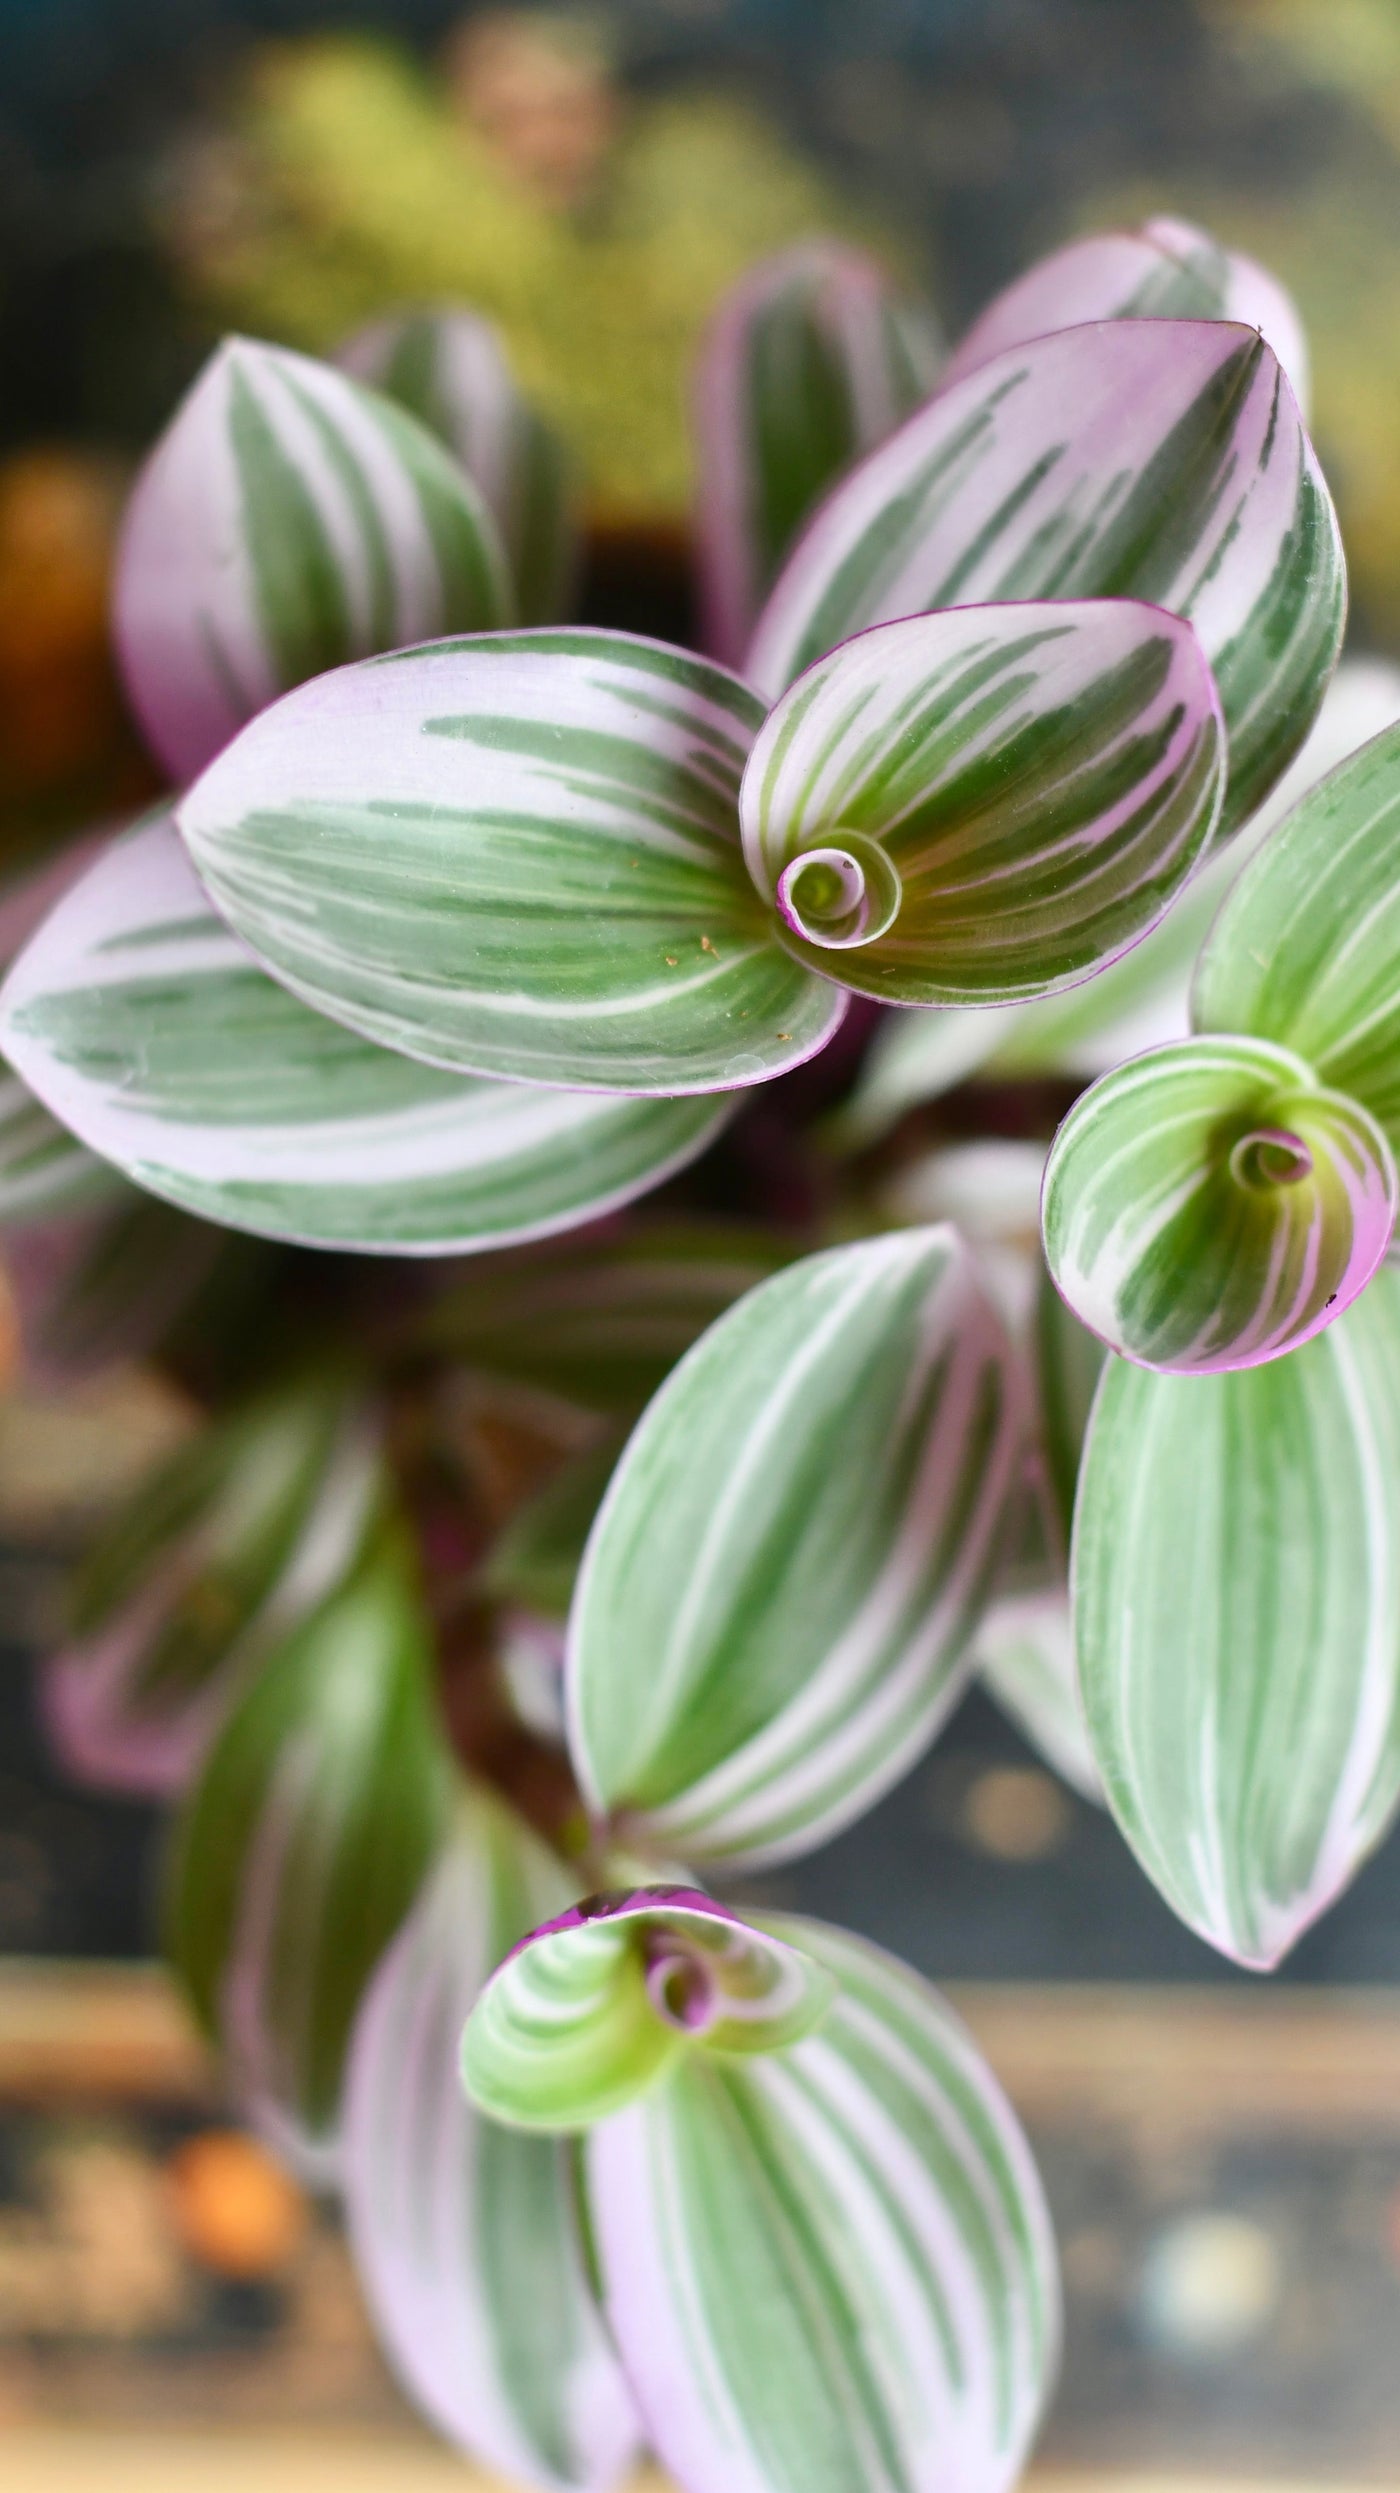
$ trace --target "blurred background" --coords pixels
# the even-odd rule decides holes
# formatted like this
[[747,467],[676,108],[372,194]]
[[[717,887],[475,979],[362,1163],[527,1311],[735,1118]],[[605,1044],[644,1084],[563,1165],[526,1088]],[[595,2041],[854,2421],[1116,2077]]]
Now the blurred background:
[[[603,7],[464,8],[458,0],[0,0],[0,870],[154,791],[107,656],[107,574],[126,477],[217,336],[231,326],[319,351],[389,304],[461,298],[500,324],[522,383],[569,438],[589,517],[586,611],[686,635],[687,370],[708,309],[753,257],[816,229],[865,241],[931,297],[950,335],[1026,261],[1078,231],[1164,212],[1193,219],[1272,266],[1294,293],[1312,335],[1316,439],[1340,508],[1354,584],[1351,647],[1400,657],[1400,0],[613,0]],[[1044,2463],[1093,2477],[1400,2479],[1400,1837],[1267,1987],[1233,1974],[1160,1906],[1102,1814],[1052,1779],[978,1697],[921,1769],[863,1828],[764,1892],[864,1928],[955,1987],[1028,2120],[1053,2198],[1071,2292],[1068,2368]],[[179,1394],[150,1368],[120,1363],[80,1389],[13,1388],[0,1403],[0,2405],[17,2485],[225,2482],[417,2482],[463,2471],[419,2442],[378,2365],[335,2228],[232,2123],[147,1958],[160,1829],[153,1811],[66,1788],[35,1727],[30,1662],[51,1628],[57,1565],[117,1494],[189,1424]]]

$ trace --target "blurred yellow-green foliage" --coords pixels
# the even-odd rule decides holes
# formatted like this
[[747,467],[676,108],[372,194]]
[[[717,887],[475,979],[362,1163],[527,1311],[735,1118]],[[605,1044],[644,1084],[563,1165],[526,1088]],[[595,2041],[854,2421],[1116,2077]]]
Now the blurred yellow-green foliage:
[[[1368,632],[1392,647],[1400,646],[1400,0],[1202,0],[1202,13],[1262,103],[1323,94],[1344,107],[1332,132],[1315,145],[1292,149],[1262,178],[1256,165],[1244,179],[1178,180],[1170,204],[1264,261],[1284,279],[1300,305],[1310,338],[1314,381],[1312,427],[1343,518],[1355,610]],[[1087,227],[1162,209],[1159,190],[1102,193],[1086,203],[1079,221]]]
[[322,352],[371,315],[405,303],[463,300],[500,323],[521,382],[573,444],[595,517],[613,521],[678,515],[689,501],[686,382],[700,328],[719,295],[754,258],[815,229],[877,240],[828,183],[755,114],[719,93],[686,93],[624,107],[601,147],[596,180],[567,208],[527,180],[454,103],[451,87],[384,42],[335,36],[261,49],[225,130],[191,154],[170,217],[171,241],[204,309],[222,321]]

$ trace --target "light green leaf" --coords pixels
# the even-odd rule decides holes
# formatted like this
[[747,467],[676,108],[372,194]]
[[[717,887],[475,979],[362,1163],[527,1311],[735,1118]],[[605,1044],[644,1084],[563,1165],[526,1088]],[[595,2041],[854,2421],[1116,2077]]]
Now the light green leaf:
[[474,1251],[584,1223],[663,1180],[709,1144],[729,1112],[710,1100],[625,1099],[463,1079],[422,1066],[367,1042],[301,1003],[263,971],[213,910],[168,816],[158,815],[112,846],[60,902],[13,967],[0,994],[0,1032],[27,1080],[74,1132],[143,1187],[212,1221],[303,1244],[378,1253],[430,1255]]
[[444,1832],[451,1764],[436,1715],[429,1637],[407,1551],[396,1526],[380,1523],[351,1576],[271,1654],[222,1728],[180,1820],[167,1900],[167,1949],[203,2028],[219,2041],[236,2087],[266,2126],[315,2171],[334,2156],[345,2049],[357,2006],[375,1964],[411,1905]]
[[1111,1808],[1144,1868],[1179,1916],[1225,1954],[1256,1968],[1272,1967],[1343,1888],[1387,1827],[1400,1794],[1400,1274],[1386,1268],[1345,1316],[1295,1355],[1244,1375],[1162,1377],[1111,1360],[1094,1410],[1080,1488],[1072,1566],[1079,1667],[1091,1738]]
[[1009,2493],[1026,2457],[1055,2368],[1060,2323],[1053,2248],[1043,2196],[1023,2135],[993,2076],[935,1991],[878,1949],[793,1916],[765,1927],[824,1966],[838,1994],[817,2032],[788,2050],[737,2063],[692,2053],[667,2082],[591,2132],[584,2150],[587,2193],[608,2319],[662,2463],[692,2493]]
[[1276,1040],[1306,1056],[1323,1080],[1357,1099],[1400,1146],[1400,726],[1391,726],[1324,780],[1269,837],[1233,889],[1213,927],[1198,969],[1192,1004],[1196,1027]]
[[738,782],[763,711],[737,677],[663,645],[612,632],[558,631],[443,643],[341,672],[305,687],[254,723],[181,802],[177,816],[199,871],[229,922],[297,995],[384,1046],[453,1070],[589,1089],[678,1094],[744,1087],[804,1060],[827,1042],[846,1008],[840,991],[802,970],[783,950],[744,869],[737,824]]
[[1236,828],[1263,799],[1307,734],[1335,663],[1343,624],[1346,579],[1334,511],[1276,357],[1255,331],[1216,321],[1121,320],[1059,331],[1007,352],[940,393],[829,496],[782,572],[759,623],[745,672],[772,698],[850,635],[900,616],[1011,599],[1125,597],[1159,605],[1193,623],[1217,679],[1230,741],[1226,828]]
[[1023,1414],[1018,1369],[961,1241],[947,1228],[898,1233],[810,1257],[754,1290],[700,1340],[650,1406],[620,1460],[589,1543],[570,1621],[570,1751],[588,1800],[620,1821],[628,1842],[692,1862],[773,1860],[806,1850],[866,1810],[920,1753],[959,1694],[1020,1451]]
[[739,800],[746,856],[756,884],[777,910],[793,955],[863,994],[910,1005],[993,1004],[1042,995],[1083,979],[1162,917],[1212,837],[1224,786],[1224,740],[1215,684],[1193,631],[1158,609],[1117,601],[1022,603],[916,617],[866,632],[809,669],[770,714],[751,752]]
[[461,2075],[469,2097],[489,2116],[516,2127],[560,2132],[586,2129],[662,2081],[692,2051],[744,2057],[781,2050],[814,2029],[829,2007],[834,1985],[818,1964],[695,1889],[662,1885],[589,1897],[523,1941],[490,1980],[467,2021],[462,2040]]
[[212,356],[141,471],[124,521],[114,592],[114,626],[127,690],[151,746],[176,782],[192,777],[253,716],[289,687],[353,658],[457,631],[491,629],[514,620],[514,603],[501,544],[481,494],[435,438],[401,408],[312,358],[252,340],[232,338]]
[[461,1795],[443,1852],[369,1987],[353,2029],[345,2088],[344,2185],[352,2249],[381,2339],[407,2392],[437,2428],[478,2461],[552,2493],[604,2493],[629,2472],[639,2432],[629,2396],[595,2304],[582,2237],[572,2151],[562,2142],[509,2130],[480,2116],[463,2096],[457,2068],[459,2032],[484,1983],[509,1948],[544,1916],[563,1910],[573,1891],[563,1869],[505,1804],[482,1788]]
[[498,333],[487,320],[459,306],[394,314],[357,332],[337,357],[341,367],[396,402],[441,440],[472,479],[492,515],[508,560],[521,623],[554,622],[568,611],[580,554],[565,446],[519,391]]
[[1262,1040],[1202,1038],[1155,1050],[1107,1074],[1080,1099],[1060,1129],[1047,1162],[1043,1212],[1045,1251],[1052,1278],[1082,1322],[1103,1340],[1145,1366],[1182,1371],[1253,1366],[1295,1349],[1345,1308],[1366,1285],[1387,1250],[1400,1200],[1400,1183],[1386,1136],[1361,1106],[1319,1084],[1302,1060]]

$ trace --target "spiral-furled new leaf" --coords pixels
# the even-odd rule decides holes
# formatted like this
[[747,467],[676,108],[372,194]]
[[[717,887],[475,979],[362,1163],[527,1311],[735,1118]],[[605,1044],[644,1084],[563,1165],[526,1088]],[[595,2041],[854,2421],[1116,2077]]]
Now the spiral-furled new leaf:
[[816,1962],[697,1890],[660,1885],[590,1897],[523,1939],[487,1984],[465,2025],[461,2053],[462,2083],[480,2110],[515,2127],[560,2132],[588,2129],[666,2078],[685,2054],[696,2050],[730,2056],[772,2052],[798,2041],[819,2023],[831,2001],[834,1983]]
[[797,958],[855,990],[888,1001],[928,1005],[1003,1003],[1081,981],[1161,918],[1205,849],[1218,816],[1225,778],[1224,738],[1215,684],[1193,629],[1159,609],[1118,600],[970,607],[888,624],[862,634],[813,666],[778,703],[758,735],[742,782],[740,810],[747,863]]
[[1144,1366],[1185,1372],[1250,1367],[1293,1350],[1335,1319],[1365,1287],[1388,1250],[1400,1197],[1394,1157],[1383,1130],[1358,1102],[1321,1086],[1303,1060],[1262,1040],[1200,1038],[1152,1051],[1103,1076],[1079,1101],[1059,1131],[1047,1164],[1043,1213],[1045,1250],[1052,1277],[1077,1316],[1102,1340]]
[[771,698],[853,633],[902,616],[1007,599],[1129,597],[1165,607],[1193,624],[1217,679],[1230,741],[1226,829],[1237,828],[1260,803],[1307,735],[1336,660],[1344,618],[1345,572],[1335,513],[1278,360],[1255,331],[1213,321],[1121,320],[1061,331],[1012,350],[940,393],[833,491],[795,549],[761,616],[745,671]]
[[63,899],[15,964],[0,995],[0,1034],[27,1080],[68,1127],[138,1184],[211,1221],[306,1245],[402,1256],[475,1252],[549,1234],[590,1220],[658,1184],[709,1145],[730,1111],[726,1102],[614,1097],[454,1077],[377,1046],[303,1004],[265,972],[212,908],[169,817],[162,814],[114,844]]
[[821,239],[798,244],[757,264],[723,301],[704,338],[696,377],[695,430],[700,476],[695,528],[706,647],[726,663],[740,665],[759,606],[804,519],[851,463],[882,441],[934,386],[941,342],[930,311],[899,294],[877,261],[843,243]]
[[281,348],[234,337],[214,354],[145,463],[128,507],[118,554],[114,614],[117,650],[133,707],[154,752],[177,782],[193,776],[255,715],[289,687],[347,660],[454,631],[487,630],[513,620],[514,602],[499,538],[480,493],[436,439],[402,409],[326,365]]
[[576,1772],[593,1807],[620,1820],[626,1841],[687,1862],[775,1860],[810,1848],[864,1811],[913,1762],[960,1692],[1019,1457],[1024,1416],[1019,1365],[956,1233],[939,1227],[890,1235],[807,1258],[750,1293],[697,1343],[646,1411],[618,1465],[588,1545],[570,1620],[570,1741]]
[[1055,2372],[1060,2302],[1048,2215],[1025,2139],[993,2076],[935,1991],[880,1950],[802,1917],[767,1918],[764,1929],[824,1969],[837,1993],[815,2033],[786,2050],[735,2061],[694,2051],[663,2084],[590,2132],[582,2155],[607,2318],[655,2450],[685,2493],[1010,2493],[1023,2464]]
[[301,690],[251,725],[183,800],[176,815],[200,873],[228,921],[293,992],[380,1045],[438,1066],[519,1081],[644,1094],[697,1094],[761,1082],[816,1052],[840,1023],[846,999],[786,954],[745,872],[737,824],[738,785],[763,709],[737,677],[671,647],[613,632],[560,630],[439,644],[341,671]]
[[1270,1968],[1343,1888],[1388,1826],[1400,1795],[1400,1273],[1386,1267],[1347,1314],[1294,1356],[1239,1375],[1165,1377],[1110,1360],[1092,1418],[1079,1492],[1073,1565],[1079,1672],[1092,1744],[1111,1807],[1144,1869],[1180,1917],[1226,1955],[1254,1968]]

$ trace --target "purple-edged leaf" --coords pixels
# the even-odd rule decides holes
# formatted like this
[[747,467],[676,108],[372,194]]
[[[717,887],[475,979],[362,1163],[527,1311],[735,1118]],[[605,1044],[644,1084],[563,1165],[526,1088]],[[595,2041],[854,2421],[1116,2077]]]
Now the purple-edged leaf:
[[220,1730],[179,1823],[167,1899],[165,1944],[202,2027],[220,2043],[235,2086],[273,2135],[312,2170],[333,2168],[344,2059],[356,2008],[375,1965],[412,1903],[444,1833],[451,1764],[436,1712],[430,1639],[409,1555],[396,1525],[377,1529],[352,1575],[270,1654]]
[[253,724],[182,800],[177,817],[201,875],[233,927],[296,995],[381,1045],[447,1069],[585,1089],[688,1095],[759,1083],[814,1054],[839,1025],[846,999],[789,958],[745,872],[737,825],[738,783],[763,711],[737,677],[665,645],[606,631],[556,631],[449,642],[341,671],[303,688]]
[[1044,1250],[1053,1280],[1081,1321],[1109,1345],[1145,1367],[1186,1372],[1250,1367],[1295,1349],[1337,1316],[1363,1290],[1386,1254],[1400,1202],[1400,1182],[1387,1136],[1359,1103],[1321,1085],[1303,1060],[1261,1040],[1199,1038],[1149,1052],[1106,1075],[1080,1099],[1060,1129],[1047,1162],[1043,1211]]
[[564,1909],[571,1891],[565,1872],[502,1801],[474,1788],[458,1804],[449,1841],[366,1993],[352,2033],[345,2088],[343,2179],[352,2250],[379,2334],[404,2388],[438,2429],[482,2463],[550,2493],[604,2493],[628,2473],[639,2435],[634,2412],[590,2287],[571,2150],[564,2142],[522,2135],[479,2116],[463,2095],[458,2073],[459,2032],[485,1981],[506,1951],[541,1916]]
[[1117,600],[967,608],[886,624],[848,642],[804,673],[768,717],[751,752],[739,798],[746,859],[756,884],[775,908],[794,957],[868,996],[912,1005],[1000,1004],[1074,985],[1137,940],[1168,908],[1212,837],[1226,780],[1224,733],[1214,681],[1193,629],[1160,609]]
[[809,2033],[826,2013],[834,1990],[830,1978],[800,1950],[764,1932],[699,1891],[674,1885],[590,1896],[521,1941],[487,1984],[464,2028],[461,2052],[462,2083],[480,2111],[516,2127],[561,2132],[586,2129],[662,2081],[689,2051],[744,2057],[781,2050]]
[[130,698],[152,749],[176,781],[193,776],[252,717],[292,685],[354,657],[455,631],[489,629],[513,619],[512,595],[499,538],[479,491],[430,433],[393,403],[310,357],[236,337],[213,355],[145,464],[128,507],[118,554],[114,615],[118,653]]
[[[50,1110],[138,1184],[210,1220],[307,1245],[418,1256],[481,1251],[585,1223],[660,1182],[706,1147],[729,1115],[727,1102],[622,1098],[466,1079],[423,1066],[369,1043],[301,1003],[266,973],[213,910],[168,816],[158,816],[113,845],[65,897],[14,965],[0,995],[0,1037]],[[43,1174],[52,1186],[69,1161],[27,1115],[13,1147],[32,1156],[15,1169],[14,1189]],[[5,1214],[7,1132],[0,1089],[0,1218]]]
[[1087,1722],[1110,1805],[1143,1867],[1181,1919],[1230,1957],[1258,1969],[1271,1968],[1344,1887],[1391,1823],[1400,1794],[1400,1273],[1387,1267],[1346,1315],[1294,1356],[1243,1374],[1174,1378],[1109,1361],[1090,1424],[1075,1522],[1074,1609]]
[[838,477],[928,395],[937,373],[941,341],[931,312],[897,293],[878,262],[844,244],[823,239],[798,244],[757,264],[723,301],[705,336],[696,377],[695,432],[700,471],[697,546],[706,647],[727,663],[740,664],[761,602],[804,518]]
[[1026,2457],[1056,2367],[1060,2307],[1049,2219],[1031,2156],[1010,2106],[964,2030],[928,1985],[870,1944],[794,1916],[764,1926],[826,1969],[838,1993],[819,2029],[789,2050],[736,2063],[692,2053],[664,2084],[591,2132],[584,2149],[587,2194],[608,2320],[657,2456],[688,2493],[1010,2493]]
[[771,698],[852,633],[905,615],[1007,599],[1126,597],[1160,605],[1192,622],[1218,681],[1229,737],[1228,827],[1237,827],[1265,796],[1309,731],[1336,659],[1344,616],[1345,573],[1334,511],[1280,365],[1257,334],[1230,323],[1123,320],[1066,330],[1009,352],[940,393],[830,495],[790,558],[761,617],[745,671]]
[[1282,285],[1258,263],[1217,243],[1209,234],[1179,219],[1155,218],[1136,231],[1111,231],[1078,239],[1042,259],[1001,291],[980,315],[952,353],[943,377],[945,387],[1003,352],[1033,339],[1075,325],[1122,317],[1215,318],[1259,328],[1281,364],[1301,406],[1307,409],[1308,348],[1298,311]]
[[163,1796],[182,1790],[237,1692],[267,1650],[326,1596],[351,1565],[381,1482],[374,1442],[355,1396],[334,1376],[273,1394],[209,1426],[196,1445],[180,1447],[106,1526],[76,1574],[68,1604],[68,1639],[44,1665],[43,1696],[48,1729],[68,1772],[100,1786]]
[[684,1861],[771,1861],[809,1849],[867,1809],[925,1747],[966,1682],[969,1637],[981,1607],[1015,1477],[1025,1417],[1019,1363],[954,1231],[930,1228],[881,1237],[804,1259],[750,1293],[702,1337],[649,1406],[619,1462],[589,1541],[570,1619],[570,1741],[576,1773],[591,1804],[620,1822],[623,1841]]
[[529,624],[554,621],[567,611],[577,567],[578,545],[566,454],[558,437],[523,397],[514,379],[498,333],[488,321],[462,308],[447,307],[392,315],[357,332],[339,353],[340,367],[394,400],[442,440],[475,483],[493,517],[510,565],[520,621]]

